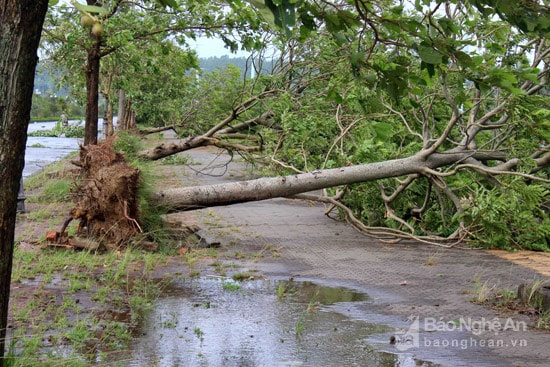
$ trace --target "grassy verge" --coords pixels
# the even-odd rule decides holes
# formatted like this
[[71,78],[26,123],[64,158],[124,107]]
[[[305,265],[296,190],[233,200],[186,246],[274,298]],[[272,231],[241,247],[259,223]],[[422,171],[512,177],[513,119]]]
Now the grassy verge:
[[[59,230],[71,207],[71,187],[75,184],[76,176],[74,169],[66,159],[47,167],[40,173],[24,181],[27,212],[18,214],[10,302],[7,366],[88,366],[93,361],[108,360],[110,352],[125,350],[147,312],[173,278],[189,276],[188,266],[182,259],[178,260],[178,273],[170,273],[169,266],[174,259],[168,251],[153,253],[140,251],[130,248],[122,252],[79,251],[65,248],[55,248],[44,246],[46,230]],[[69,228],[70,235],[75,228]]]
[[[9,349],[7,366],[87,366],[100,360],[102,365],[117,365],[113,358],[128,350],[130,341],[140,330],[141,322],[165,288],[174,280],[212,273],[229,276],[238,270],[233,261],[245,258],[254,260],[270,254],[275,258],[279,251],[270,244],[245,252],[229,240],[225,249],[195,248],[191,244],[167,242],[155,253],[139,251],[131,247],[124,251],[102,252],[47,247],[43,246],[46,230],[58,230],[72,207],[71,189],[78,177],[68,159],[49,166],[40,173],[24,180],[27,213],[18,213],[7,345]],[[171,185],[182,185],[181,179],[174,177],[173,165],[190,164],[187,157],[175,158],[148,166],[135,159],[136,145],[135,137],[127,136],[118,141],[119,149],[124,150],[128,159],[139,168],[143,178],[141,194],[145,197],[155,190]],[[154,206],[147,206],[145,201],[139,212],[148,219],[143,225],[159,243],[166,237],[161,228],[159,214]],[[237,290],[237,281],[254,277],[246,273],[235,274],[235,280],[224,285],[226,291]],[[202,220],[208,226],[223,229],[219,224],[220,219],[213,214]],[[239,228],[226,228],[226,235],[242,232]],[[153,145],[161,141],[160,137],[150,137],[147,144]],[[69,234],[75,230],[76,223],[71,223]]]
[[516,314],[527,315],[531,321],[531,326],[535,329],[543,331],[550,331],[550,311],[544,309],[541,298],[536,296],[536,291],[549,282],[546,280],[536,279],[525,285],[523,291],[527,295],[522,297],[517,291],[499,287],[495,284],[487,280],[483,282],[478,277],[473,280],[474,288],[470,294],[472,302],[482,304],[504,314]]
[[161,292],[166,281],[152,277],[155,266],[166,261],[163,255],[128,250],[123,253],[96,254],[85,252],[50,250],[31,252],[22,249],[17,245],[15,252],[12,287],[12,301],[10,313],[10,366],[34,366],[41,365],[72,366],[85,366],[94,360],[105,360],[110,352],[124,349],[143,318]]

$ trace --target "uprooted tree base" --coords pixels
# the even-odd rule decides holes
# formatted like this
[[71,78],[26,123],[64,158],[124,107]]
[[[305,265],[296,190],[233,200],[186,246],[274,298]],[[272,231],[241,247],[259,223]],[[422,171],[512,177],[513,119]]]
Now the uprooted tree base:
[[142,232],[139,222],[139,212],[138,191],[140,179],[140,172],[128,164],[123,154],[113,149],[114,138],[110,138],[95,145],[82,146],[80,150],[80,160],[73,163],[81,168],[77,184],[73,192],[76,206],[70,211],[70,217],[66,220],[60,233],[65,233],[65,229],[72,220],[79,220],[77,235],[81,237],[93,238],[102,246],[110,250],[124,248]]

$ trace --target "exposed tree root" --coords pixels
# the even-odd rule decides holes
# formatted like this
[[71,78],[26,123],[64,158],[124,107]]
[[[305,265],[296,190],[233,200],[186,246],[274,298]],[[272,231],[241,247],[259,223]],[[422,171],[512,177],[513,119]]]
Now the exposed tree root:
[[95,145],[81,147],[79,164],[81,171],[78,184],[74,191],[75,197],[75,205],[70,213],[72,218],[65,221],[64,228],[69,224],[70,220],[78,219],[80,223],[78,229],[80,236],[94,237],[102,246],[108,249],[117,249],[125,247],[142,231],[139,222],[138,190],[140,177],[140,171],[128,165],[122,153],[113,149],[114,138],[110,138]]

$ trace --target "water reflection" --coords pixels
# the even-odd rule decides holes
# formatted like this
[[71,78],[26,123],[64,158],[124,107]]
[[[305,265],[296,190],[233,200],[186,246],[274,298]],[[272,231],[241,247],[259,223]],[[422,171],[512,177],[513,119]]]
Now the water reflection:
[[379,352],[365,342],[368,336],[381,331],[381,326],[352,320],[323,306],[340,302],[358,302],[366,299],[366,295],[343,288],[322,287],[308,282],[277,282],[258,280],[228,285],[232,280],[205,278],[189,281],[182,281],[168,292],[169,296],[160,299],[142,327],[141,334],[130,347],[130,351],[124,356],[110,356],[114,360],[124,359],[124,366],[300,366],[370,366],[374,367],[415,366],[432,366],[427,363],[408,357]]

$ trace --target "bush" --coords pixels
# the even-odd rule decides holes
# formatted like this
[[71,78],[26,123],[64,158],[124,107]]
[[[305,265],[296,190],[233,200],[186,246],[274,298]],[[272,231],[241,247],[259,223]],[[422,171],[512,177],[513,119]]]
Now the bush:
[[534,184],[529,185],[518,178],[501,188],[486,189],[485,187],[478,187],[471,206],[465,211],[464,218],[471,231],[474,243],[485,248],[498,248],[508,250],[524,249],[529,250],[550,251],[550,217],[542,208],[543,203],[550,192],[540,185]]

